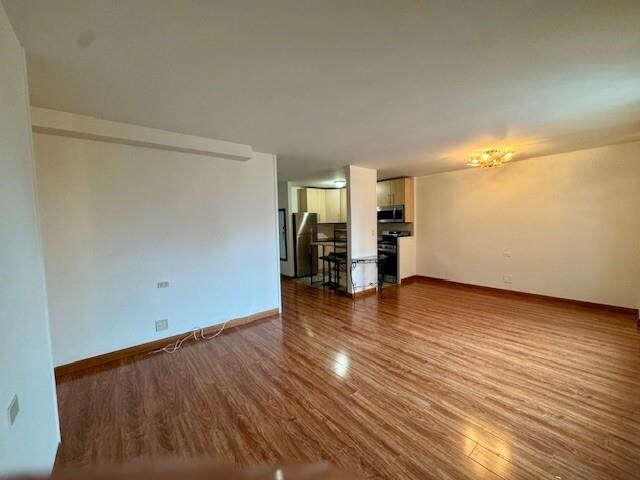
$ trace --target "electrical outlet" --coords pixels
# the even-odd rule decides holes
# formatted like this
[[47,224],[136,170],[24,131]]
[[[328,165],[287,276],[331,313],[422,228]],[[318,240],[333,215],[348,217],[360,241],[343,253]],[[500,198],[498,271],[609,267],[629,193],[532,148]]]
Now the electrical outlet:
[[509,284],[511,284],[513,280],[513,275],[511,274],[504,274],[503,277],[503,282]]
[[8,409],[9,425],[12,426],[15,422],[17,416],[18,416],[20,409],[19,402],[17,394],[16,393],[12,399]]
[[164,288],[168,288],[170,284],[169,285],[169,281],[159,281],[161,282],[157,282],[157,288],[159,289]]
[[157,320],[155,323],[155,328],[156,332],[157,332],[169,329],[168,328],[168,319],[160,319],[162,320]]
[[511,258],[512,256],[512,252],[509,250],[504,250],[503,252],[503,256],[507,258]]

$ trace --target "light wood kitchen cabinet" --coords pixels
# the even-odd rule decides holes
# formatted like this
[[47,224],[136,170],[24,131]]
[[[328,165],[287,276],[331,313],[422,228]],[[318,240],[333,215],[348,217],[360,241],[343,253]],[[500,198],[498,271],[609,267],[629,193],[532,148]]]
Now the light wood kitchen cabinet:
[[[406,197],[408,196],[407,189],[409,183],[413,184],[413,179],[397,179],[391,181],[391,196],[393,201],[395,205],[406,205]],[[410,189],[413,191],[413,188]]]
[[325,191],[325,204],[326,218],[325,223],[336,223],[340,222],[340,190],[336,189],[329,189]]
[[409,179],[399,179],[385,180],[377,183],[377,190],[378,206],[403,205],[405,200],[405,180]]
[[392,181],[381,181],[377,183],[376,191],[377,193],[377,206],[384,206],[393,205],[392,201],[390,183]]
[[299,190],[298,191],[298,210],[301,212],[312,212],[318,214],[318,223],[326,223],[326,212],[325,203],[326,197],[324,189],[308,188],[304,188]]
[[346,188],[336,189],[303,188],[298,191],[298,210],[301,212],[312,212],[318,214],[318,223],[341,223],[347,221]]
[[405,215],[405,222],[410,223],[414,221],[414,178],[408,177],[381,181],[377,183],[377,205],[381,206],[404,205]]

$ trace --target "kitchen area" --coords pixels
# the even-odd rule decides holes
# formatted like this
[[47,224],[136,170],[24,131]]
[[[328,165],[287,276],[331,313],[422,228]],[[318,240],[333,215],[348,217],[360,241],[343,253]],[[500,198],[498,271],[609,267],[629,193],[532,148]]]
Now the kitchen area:
[[346,292],[347,286],[347,261],[348,231],[347,190],[344,182],[337,180],[333,188],[302,187],[296,190],[298,211],[292,214],[294,269],[294,277],[313,286],[318,286]]
[[415,276],[416,246],[414,233],[415,217],[415,198],[414,177],[403,177],[378,181],[376,187],[378,235],[378,257],[386,256],[387,260],[380,265],[382,276],[384,280],[383,286],[388,285],[400,284],[403,279]]
[[[409,177],[380,180],[376,182],[375,175],[372,181],[375,185],[375,200],[367,194],[366,202],[353,198],[349,200],[348,182],[339,178],[306,184],[289,182],[280,189],[286,188],[286,197],[279,192],[283,199],[279,206],[286,204],[290,213],[286,214],[286,208],[282,208],[281,235],[286,237],[289,229],[290,247],[285,255],[281,254],[281,270],[283,275],[294,277],[297,281],[311,286],[349,294],[355,293],[356,287],[353,275],[360,264],[365,263],[374,268],[373,279],[369,278],[366,285],[358,286],[363,290],[399,285],[403,279],[415,276],[416,248],[414,233],[415,212],[414,179]],[[349,234],[350,222],[349,201],[356,210],[364,211],[377,228],[367,230],[376,240],[377,250],[359,258],[349,258]]]

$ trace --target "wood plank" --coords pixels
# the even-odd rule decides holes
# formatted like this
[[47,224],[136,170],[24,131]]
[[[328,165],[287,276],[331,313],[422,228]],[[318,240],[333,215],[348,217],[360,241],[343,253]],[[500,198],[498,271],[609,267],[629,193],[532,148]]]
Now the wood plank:
[[[56,367],[54,370],[56,378],[75,372],[105,364],[121,359],[150,352],[177,341],[189,334],[189,332],[185,332],[180,334],[160,339],[92,357]],[[277,308],[243,317],[229,320],[225,326],[225,330],[236,328],[247,324],[277,315],[279,312]],[[205,335],[215,334],[222,328],[222,324],[202,328]]]
[[[638,316],[640,312],[637,308],[632,308],[585,301],[551,296],[520,291],[503,289],[495,287],[484,286],[459,282],[455,281],[420,275],[415,275],[416,278],[424,281],[443,282],[469,288],[481,289],[498,292],[541,299],[566,302],[591,308],[600,308],[618,312],[632,314]],[[640,316],[636,319],[640,327]]]
[[58,388],[63,443],[59,453],[58,468],[96,463],[120,463],[140,458],[217,456],[241,466],[326,461],[367,478],[431,479],[436,478],[537,479],[541,478],[604,479],[634,478],[640,469],[640,334],[632,314],[578,304],[420,279],[357,301],[287,279],[282,281],[283,315],[227,332],[210,341],[190,344],[175,354],[139,355],[61,377]]

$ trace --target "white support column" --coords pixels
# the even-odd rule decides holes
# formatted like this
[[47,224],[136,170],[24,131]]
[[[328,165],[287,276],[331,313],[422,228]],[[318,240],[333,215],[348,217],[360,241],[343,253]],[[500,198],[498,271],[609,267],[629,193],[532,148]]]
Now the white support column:
[[[376,212],[377,202],[376,191],[377,173],[375,169],[364,168],[350,165],[347,170],[347,175],[348,231],[348,256],[349,262],[346,268],[350,269],[351,261],[356,258],[377,256],[377,216]],[[376,288],[377,282],[377,268],[375,264],[363,264],[357,266],[349,278],[348,290],[353,293],[358,293],[367,289]]]

